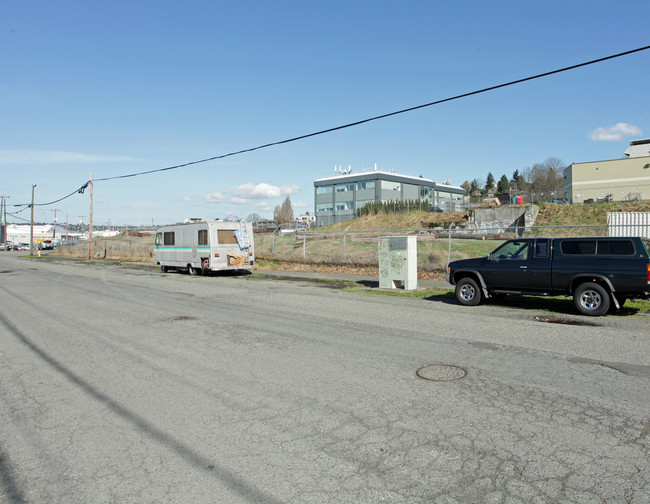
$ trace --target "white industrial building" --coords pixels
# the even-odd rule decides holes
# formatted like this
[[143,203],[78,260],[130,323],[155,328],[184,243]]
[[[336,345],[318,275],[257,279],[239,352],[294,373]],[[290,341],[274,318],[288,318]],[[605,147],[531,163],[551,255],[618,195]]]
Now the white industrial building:
[[[33,230],[34,244],[38,244],[44,240],[55,240],[61,242],[70,239],[79,239],[79,233],[67,233],[65,228],[61,226],[45,225],[34,225]],[[24,225],[8,224],[6,228],[6,239],[7,243],[18,244],[30,244],[32,230],[29,224]]]

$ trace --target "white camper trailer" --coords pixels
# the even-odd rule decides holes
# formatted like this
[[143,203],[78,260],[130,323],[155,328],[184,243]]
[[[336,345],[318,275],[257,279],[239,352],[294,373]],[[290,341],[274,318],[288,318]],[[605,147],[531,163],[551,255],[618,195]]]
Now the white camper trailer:
[[227,270],[253,270],[255,262],[252,223],[241,222],[192,220],[183,224],[164,226],[157,230],[154,240],[154,263],[160,265],[163,273],[170,268],[187,269],[192,276],[200,272]]

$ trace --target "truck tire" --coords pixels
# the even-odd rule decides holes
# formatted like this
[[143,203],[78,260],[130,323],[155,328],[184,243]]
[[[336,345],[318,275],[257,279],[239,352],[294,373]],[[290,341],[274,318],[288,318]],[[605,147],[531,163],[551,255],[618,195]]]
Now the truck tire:
[[196,276],[197,274],[197,270],[193,265],[189,264],[188,267],[188,274],[191,276]]
[[598,284],[593,282],[586,282],[578,286],[574,293],[573,299],[575,307],[581,314],[589,316],[600,316],[606,314],[610,307],[610,298],[609,294],[605,288]]
[[466,306],[476,306],[481,302],[482,296],[481,290],[475,280],[469,277],[464,277],[456,284],[455,295],[459,303]]

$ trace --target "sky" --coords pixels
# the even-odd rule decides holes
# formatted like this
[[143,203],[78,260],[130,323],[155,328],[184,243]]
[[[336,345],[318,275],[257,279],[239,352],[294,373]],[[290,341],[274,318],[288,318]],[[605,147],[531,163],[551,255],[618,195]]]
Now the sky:
[[[93,175],[93,225],[162,225],[193,217],[213,219],[231,215],[273,217],[273,209],[289,195],[295,214],[314,211],[314,180],[334,175],[335,165],[357,172],[374,168],[461,185],[466,179],[484,181],[490,171],[497,179],[553,158],[570,163],[622,158],[630,140],[650,137],[650,50],[578,69],[305,139],[169,170],[157,171],[301,136],[650,45],[648,0],[473,1],[466,2],[357,0],[317,2],[294,1],[146,0],[80,1],[8,0],[0,3],[0,195],[7,196],[8,223],[29,221],[33,184],[36,222],[89,223],[90,189],[78,192]],[[148,170],[155,173],[115,179]]]

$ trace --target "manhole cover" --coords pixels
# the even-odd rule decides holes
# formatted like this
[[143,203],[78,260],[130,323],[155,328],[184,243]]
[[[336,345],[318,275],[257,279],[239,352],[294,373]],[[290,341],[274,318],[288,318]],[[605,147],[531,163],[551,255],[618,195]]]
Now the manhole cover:
[[467,376],[467,371],[460,367],[452,365],[440,364],[426,365],[417,370],[416,375],[423,379],[431,381],[448,381],[461,379]]

